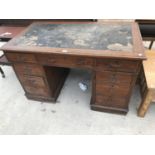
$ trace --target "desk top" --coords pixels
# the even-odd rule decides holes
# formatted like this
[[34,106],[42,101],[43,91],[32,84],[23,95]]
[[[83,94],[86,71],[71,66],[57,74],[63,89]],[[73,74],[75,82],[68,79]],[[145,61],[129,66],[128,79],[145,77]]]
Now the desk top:
[[35,24],[30,27],[27,32],[22,35],[17,39],[14,41],[13,45],[20,46],[37,46],[44,47],[65,48],[86,49],[102,50],[106,50],[108,49],[116,51],[118,50],[123,51],[128,51],[132,52],[133,48],[131,27],[129,24],[125,25],[113,25],[85,24]]
[[[92,56],[98,54],[98,56],[106,56],[107,53],[113,56],[129,56],[143,59],[145,57],[143,52],[142,45],[141,37],[139,33],[135,23],[82,23],[76,22],[67,23],[45,22],[36,22],[31,25],[22,33],[13,39],[8,43],[2,47],[2,50],[21,51],[25,51],[29,52],[31,51],[35,52],[35,51],[47,53],[52,52],[71,54],[75,54],[79,53],[86,55],[88,54]],[[57,50],[60,49],[60,51]]]

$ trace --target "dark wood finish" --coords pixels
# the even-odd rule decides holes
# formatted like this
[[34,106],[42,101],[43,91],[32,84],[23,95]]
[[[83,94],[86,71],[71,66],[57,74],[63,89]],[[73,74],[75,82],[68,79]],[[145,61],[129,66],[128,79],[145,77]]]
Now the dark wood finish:
[[55,102],[60,92],[66,78],[68,74],[68,69],[63,68],[49,67],[51,68],[40,66],[39,64],[25,63],[21,63],[17,62],[13,64],[13,67],[20,81],[22,86],[25,91],[25,96],[26,94],[27,98],[36,100],[41,101],[50,101]]
[[23,63],[16,63],[15,62],[14,67],[16,71],[16,72],[20,72],[24,74],[25,75],[29,75],[42,76],[43,72],[43,70],[42,66],[41,66],[37,64],[33,64],[27,63],[29,64]]
[[56,101],[56,100],[58,97],[60,93],[61,89],[62,88],[66,78],[70,70],[68,68],[58,67],[53,67],[45,66],[44,69],[47,79],[47,81],[49,85],[53,99],[53,101],[57,102]]
[[[93,74],[92,85],[92,90],[91,109],[99,111],[103,111],[117,113],[126,114],[128,111],[128,106],[132,90],[134,86],[142,61],[142,60],[146,59],[144,52],[144,49],[142,45],[142,41],[138,27],[136,23],[131,23],[132,37],[132,45],[133,47],[131,51],[118,50],[102,50],[88,49],[78,48],[80,49],[68,48],[43,47],[35,46],[23,46],[13,45],[14,41],[19,39],[23,35],[36,24],[33,24],[26,30],[9,42],[9,43],[2,47],[9,61],[13,62],[14,69],[25,91],[28,98],[36,100],[49,101],[55,101],[59,94],[69,70],[66,68],[83,68],[92,70]],[[64,22],[48,22],[48,24],[61,24]],[[70,24],[74,24],[78,22],[70,22]],[[96,23],[99,24],[109,24],[107,23]],[[46,22],[41,24],[47,24]]]
[[[131,90],[132,84],[133,83],[136,76],[133,74],[132,73],[118,72],[104,71],[106,72],[96,72],[96,100],[95,105],[91,105],[94,107],[97,105],[98,106],[103,106],[107,107],[125,109],[127,110],[128,108],[128,101],[130,97],[129,96]],[[123,109],[122,113],[124,111]]]
[[113,71],[128,72],[136,72],[139,67],[139,64],[141,64],[137,61],[129,60],[113,59],[96,59],[96,68],[97,70],[108,71]]
[[35,56],[33,54],[29,54],[25,53],[24,54],[16,53],[7,53],[7,57],[10,62],[20,62],[33,63],[37,63]]
[[81,68],[85,68],[92,69],[94,64],[94,60],[91,58],[86,58],[75,56],[68,56],[70,57],[63,55],[45,55],[41,54],[43,55],[39,54],[41,55],[37,55],[37,59],[39,62],[40,63],[43,65],[50,65],[55,66],[62,67],[77,68],[75,67]]
[[25,89],[27,93],[36,95],[41,96],[47,97],[49,96],[49,92],[47,88],[46,89],[45,79],[42,77],[32,76],[22,75],[18,75],[20,80],[24,86]]

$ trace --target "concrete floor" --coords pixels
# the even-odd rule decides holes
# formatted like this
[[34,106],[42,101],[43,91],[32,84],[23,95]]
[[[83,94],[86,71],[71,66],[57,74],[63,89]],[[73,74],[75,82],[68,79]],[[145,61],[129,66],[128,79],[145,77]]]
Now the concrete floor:
[[[45,103],[34,101],[29,100],[24,96],[24,92],[18,81],[12,68],[13,67],[2,66],[7,78],[4,79],[0,77],[0,134],[155,134],[155,124],[154,120],[155,116],[155,104],[151,105],[144,119],[137,117],[137,112],[136,110],[139,105],[141,101],[139,91],[139,87],[135,86],[130,103],[129,109],[129,113],[125,116],[113,114],[98,112],[90,110],[90,106],[91,88],[90,81],[88,78],[90,74],[86,71],[78,70],[72,70],[66,81],[56,104]],[[88,85],[88,90],[84,92],[79,88],[78,83],[84,80],[87,79]]]

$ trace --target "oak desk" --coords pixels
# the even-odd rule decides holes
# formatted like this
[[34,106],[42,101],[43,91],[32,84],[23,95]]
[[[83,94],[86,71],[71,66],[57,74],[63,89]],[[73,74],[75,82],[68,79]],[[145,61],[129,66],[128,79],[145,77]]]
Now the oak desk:
[[15,72],[26,94],[27,98],[36,100],[47,101],[56,101],[70,68],[82,68],[91,70],[93,74],[92,81],[92,88],[91,109],[99,111],[104,111],[125,114],[128,112],[128,105],[132,90],[136,80],[142,62],[145,58],[141,37],[137,23],[89,23],[71,22],[67,23],[61,22],[37,22],[29,26],[26,30],[10,41],[1,48],[5,53],[9,61],[12,62]]

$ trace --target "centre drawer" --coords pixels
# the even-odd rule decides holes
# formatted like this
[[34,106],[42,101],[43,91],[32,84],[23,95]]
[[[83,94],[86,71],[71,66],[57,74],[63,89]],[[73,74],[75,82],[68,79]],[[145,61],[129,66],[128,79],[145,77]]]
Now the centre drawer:
[[102,71],[114,71],[129,72],[137,72],[139,66],[139,62],[137,61],[129,60],[109,59],[96,59],[96,69]]
[[51,65],[61,67],[68,67],[70,68],[75,67],[79,67],[92,68],[93,66],[93,60],[92,58],[88,58],[80,57],[65,55],[67,56],[57,55],[37,55],[37,58],[38,62],[44,65]]

